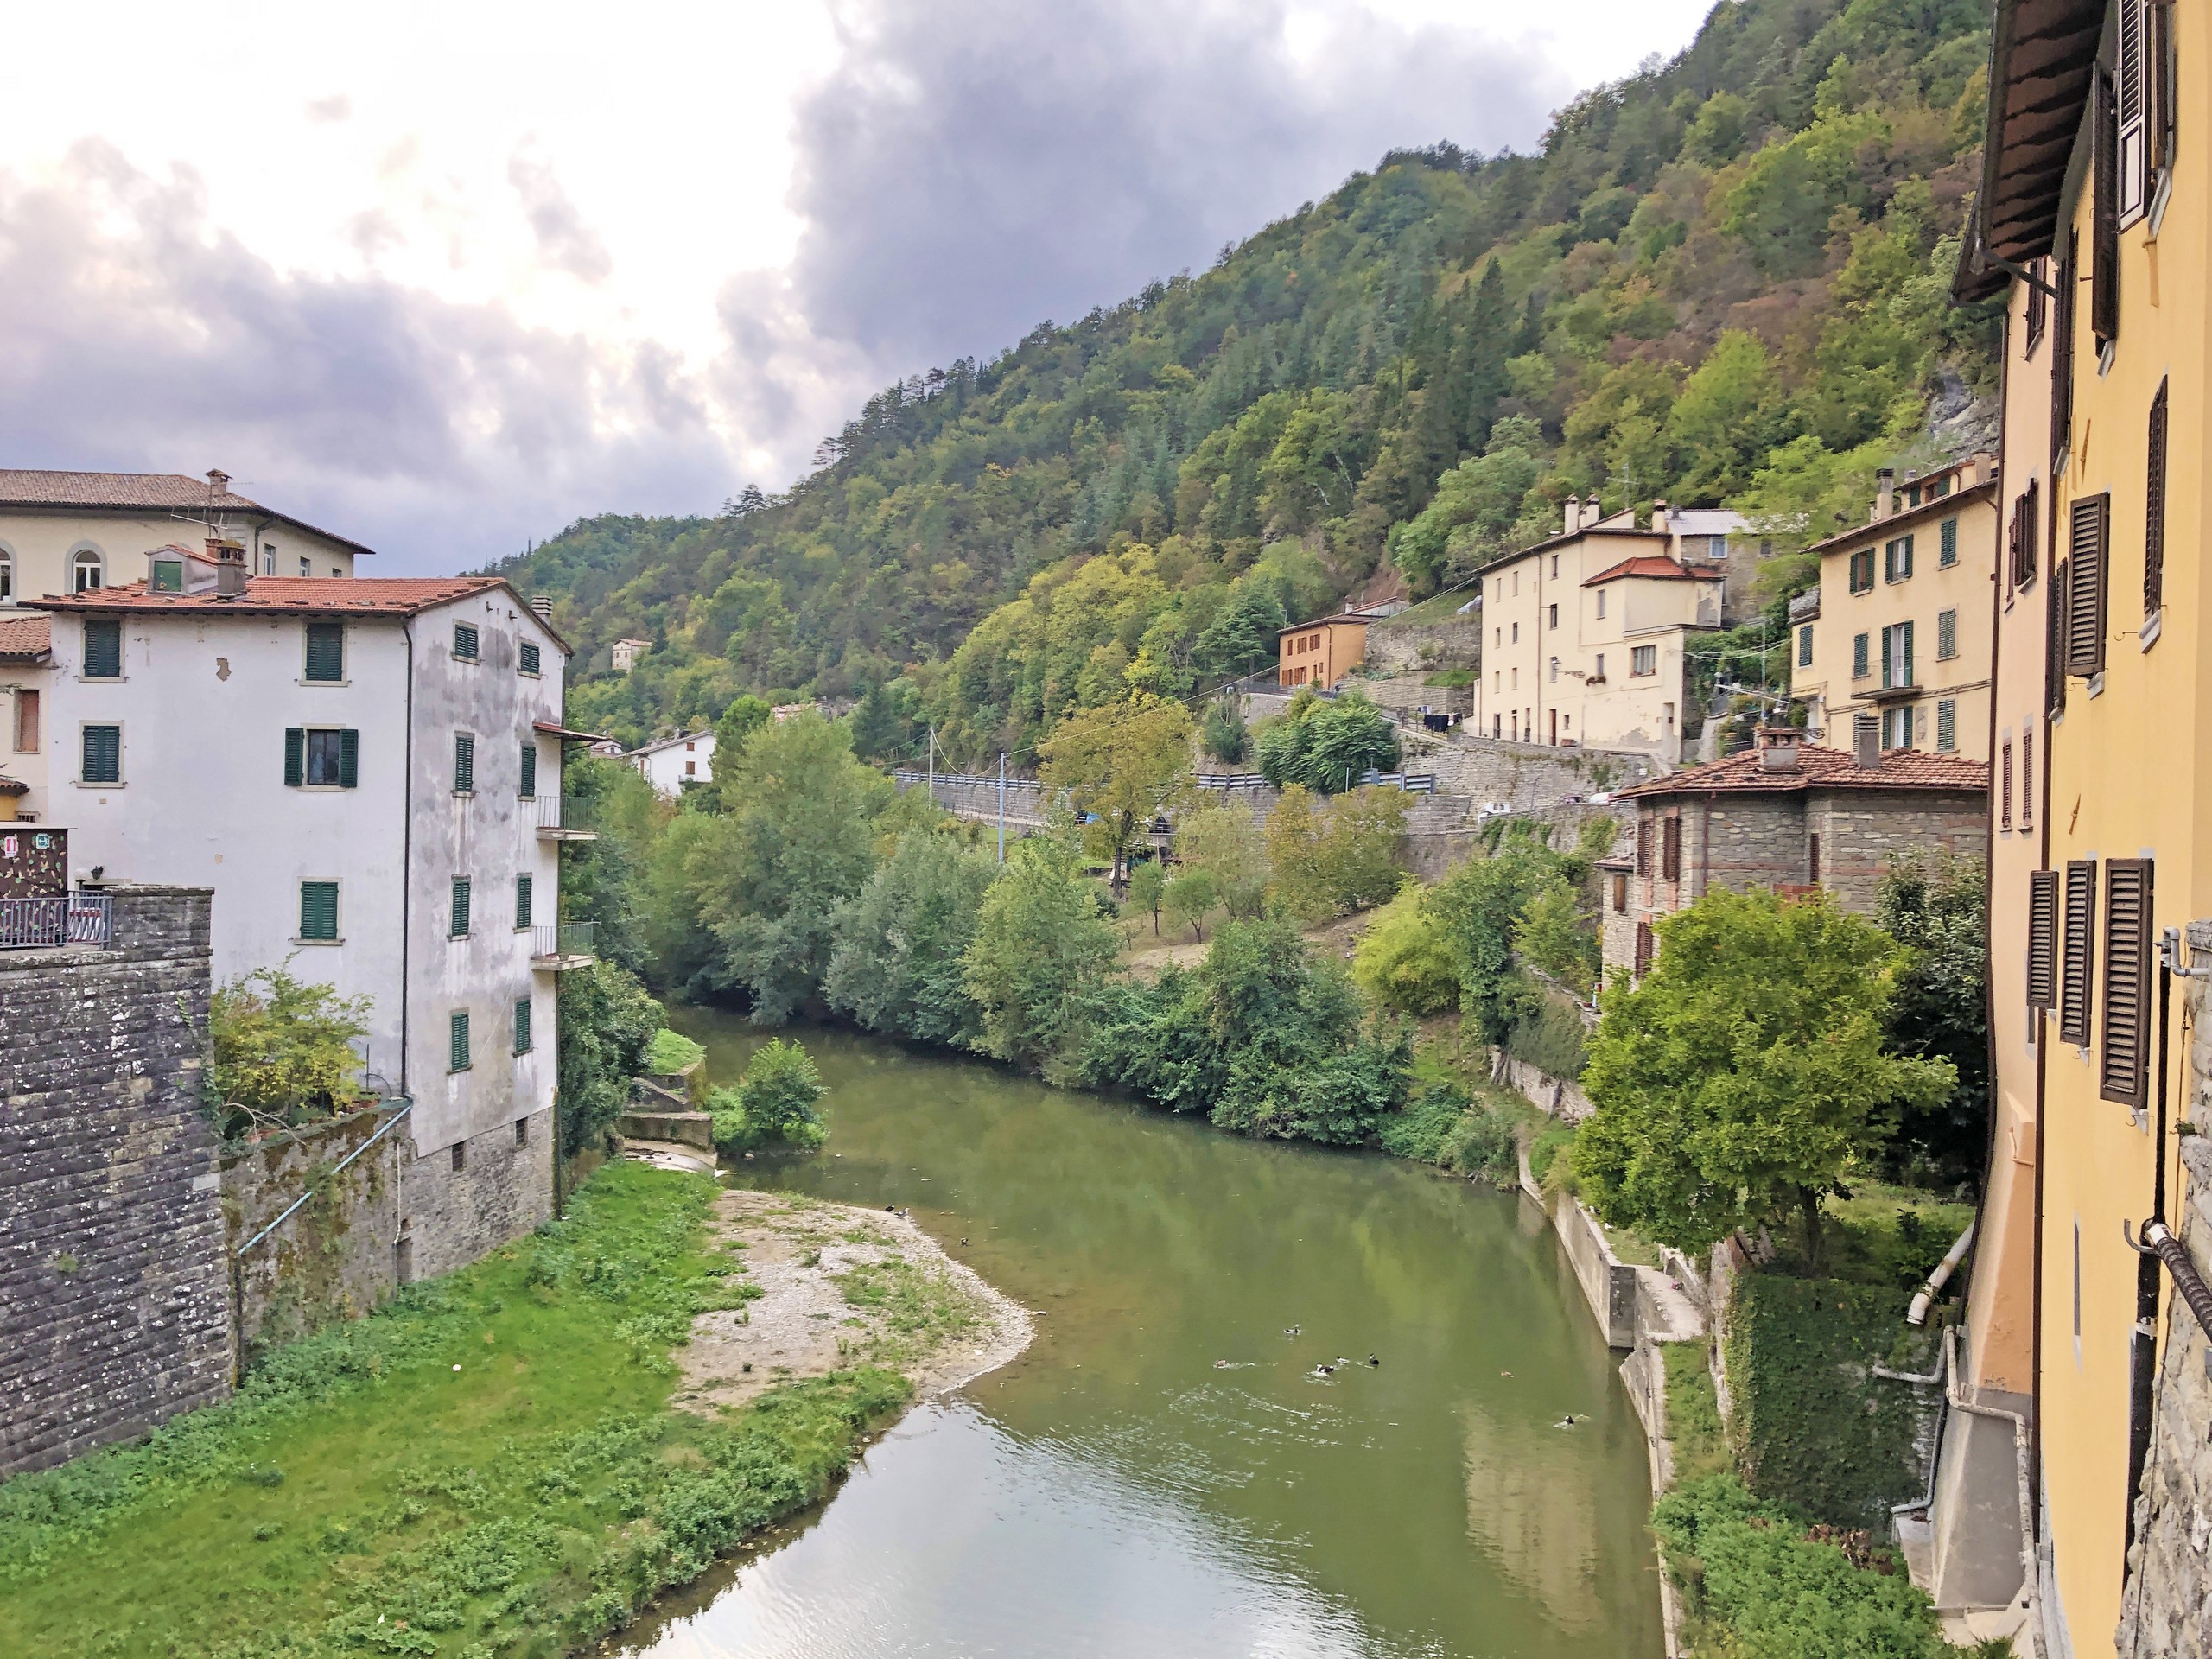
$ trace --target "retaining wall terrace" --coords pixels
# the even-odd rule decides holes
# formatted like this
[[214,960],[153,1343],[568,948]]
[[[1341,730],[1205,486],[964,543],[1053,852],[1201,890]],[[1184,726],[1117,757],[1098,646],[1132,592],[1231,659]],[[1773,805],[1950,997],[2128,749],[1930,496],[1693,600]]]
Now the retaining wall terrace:
[[204,888],[113,887],[111,945],[0,952],[0,1476],[54,1465],[99,1445],[142,1433],[175,1414],[227,1395],[233,1372],[217,1142],[199,1102],[210,982],[209,892]]

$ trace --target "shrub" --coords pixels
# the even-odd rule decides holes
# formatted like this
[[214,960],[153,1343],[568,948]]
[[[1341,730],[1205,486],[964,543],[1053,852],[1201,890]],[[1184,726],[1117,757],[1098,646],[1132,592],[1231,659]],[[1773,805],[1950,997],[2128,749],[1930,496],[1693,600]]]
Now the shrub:
[[1249,749],[1249,733],[1244,721],[1233,702],[1223,699],[1210,706],[1201,727],[1201,742],[1205,754],[1228,766],[1243,762]]
[[362,1099],[361,1064],[351,1044],[366,1033],[370,997],[341,998],[332,985],[300,981],[283,968],[258,969],[214,990],[210,1001],[209,1026],[212,1055],[207,1082],[219,1131],[228,1137],[318,1119]]
[[1587,1060],[1587,1033],[1580,1015],[1571,1005],[1554,996],[1546,996],[1529,1013],[1510,1027],[1503,1046],[1508,1054],[1557,1077],[1572,1081],[1580,1077]]
[[634,976],[611,962],[600,961],[559,976],[558,1000],[559,1113],[563,1154],[572,1154],[596,1143],[627,1105],[632,1079],[645,1069],[646,1051],[664,1020],[664,1009]]
[[1354,980],[1370,1001],[1402,1014],[1418,1016],[1446,1011],[1456,1005],[1459,993],[1458,971],[1440,924],[1423,908],[1423,889],[1412,884],[1376,913],[1356,949],[1353,962]]
[[701,1044],[672,1030],[664,1027],[655,1032],[645,1049],[643,1064],[645,1071],[651,1076],[671,1076],[704,1058],[706,1051]]
[[1355,787],[1367,770],[1388,771],[1396,767],[1400,753],[1395,730],[1388,716],[1364,696],[1351,692],[1328,701],[1311,694],[1310,687],[1295,696],[1284,714],[1262,728],[1257,744],[1258,767],[1269,782],[1280,787],[1297,784],[1319,792],[1333,792]]
[[1397,789],[1363,788],[1332,802],[1322,802],[1300,785],[1286,789],[1266,827],[1266,842],[1274,906],[1286,915],[1313,922],[1388,900],[1402,878],[1397,861],[1408,798]]
[[734,1152],[773,1147],[809,1150],[821,1146],[829,1133],[816,1108],[824,1089],[815,1064],[802,1045],[775,1039],[754,1053],[736,1088],[716,1089],[709,1097],[715,1142],[720,1150]]

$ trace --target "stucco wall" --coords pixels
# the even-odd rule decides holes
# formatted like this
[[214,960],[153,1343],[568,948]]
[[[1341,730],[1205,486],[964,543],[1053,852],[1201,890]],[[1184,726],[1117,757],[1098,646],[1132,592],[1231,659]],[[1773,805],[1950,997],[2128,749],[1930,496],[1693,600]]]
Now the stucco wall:
[[229,1315],[215,1141],[199,1104],[202,1045],[209,987],[208,895],[204,890],[143,889],[114,893],[113,947],[0,952],[0,1475],[51,1465],[226,1395],[232,1382]]

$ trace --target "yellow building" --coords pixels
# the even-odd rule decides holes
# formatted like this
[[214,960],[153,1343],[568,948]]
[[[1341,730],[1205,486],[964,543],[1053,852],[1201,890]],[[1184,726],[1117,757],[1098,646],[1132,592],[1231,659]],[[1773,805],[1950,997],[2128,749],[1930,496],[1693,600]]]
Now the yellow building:
[[1791,696],[1808,708],[1811,732],[1834,747],[1853,748],[1857,721],[1875,723],[1883,748],[1918,748],[1986,760],[1990,752],[1990,673],[1993,649],[1992,594],[1998,538],[1995,471],[1991,457],[1979,455],[1898,484],[1884,473],[1867,524],[1818,543],[1820,584],[1791,605]]
[[1279,684],[1286,688],[1311,684],[1323,690],[1331,689],[1364,660],[1367,628],[1370,619],[1364,615],[1337,614],[1300,624],[1281,632],[1279,637]]
[[[1997,597],[1991,969],[1997,1123],[1961,1379],[1969,1398],[2029,1395],[2034,1422],[2035,1592],[2045,1654],[2144,1656],[2203,1652],[2212,1471],[2199,1472],[2212,1414],[2205,1332],[2172,1289],[2212,1266],[2205,1237],[2181,1221],[2191,1198],[2176,1126],[2202,1110],[2207,1082],[2192,1042],[2201,981],[2166,976],[2211,958],[2212,741],[2202,474],[2212,116],[2212,40],[2202,6],[2005,1],[1996,10],[1986,167],[1958,293],[1968,300],[2008,292],[2002,486],[2007,537]],[[2122,1235],[2162,1211],[2183,1236],[2161,1270]]]

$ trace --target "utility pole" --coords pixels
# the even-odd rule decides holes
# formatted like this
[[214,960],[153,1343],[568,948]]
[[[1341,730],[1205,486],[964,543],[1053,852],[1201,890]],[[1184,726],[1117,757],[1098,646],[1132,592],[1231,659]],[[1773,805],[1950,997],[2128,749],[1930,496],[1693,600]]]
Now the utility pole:
[[932,723],[928,729],[928,757],[925,789],[928,798],[934,805],[934,728]]
[[1002,866],[1005,861],[1006,817],[1006,753],[1001,751],[999,758],[998,823],[998,840],[997,856],[999,864]]

